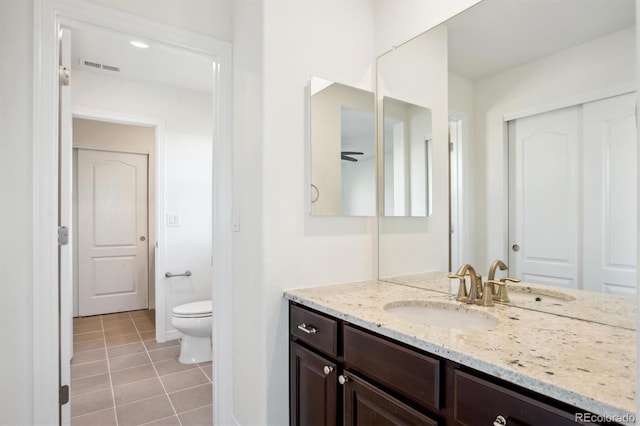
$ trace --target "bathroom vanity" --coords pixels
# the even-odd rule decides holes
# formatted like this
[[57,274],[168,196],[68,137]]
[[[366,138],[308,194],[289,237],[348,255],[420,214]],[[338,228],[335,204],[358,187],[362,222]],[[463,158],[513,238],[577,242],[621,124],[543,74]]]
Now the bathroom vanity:
[[[635,408],[635,331],[614,325],[602,324],[514,306],[495,305],[489,308],[458,303],[447,293],[381,281],[372,281],[286,291],[285,296],[289,301],[290,363],[290,417],[292,425],[324,424],[329,425],[409,424],[440,425],[454,424],[559,425],[581,424],[580,420],[614,420],[622,423],[631,422]],[[412,308],[428,308],[451,322],[452,327],[412,313]],[[432,280],[442,287],[450,285],[447,279]],[[396,307],[408,306],[408,313]]]

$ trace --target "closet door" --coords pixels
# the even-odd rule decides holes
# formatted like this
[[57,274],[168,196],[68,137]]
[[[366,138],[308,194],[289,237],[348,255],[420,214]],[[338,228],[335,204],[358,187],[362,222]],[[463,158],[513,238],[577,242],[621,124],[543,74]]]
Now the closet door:
[[584,104],[583,151],[584,159],[583,170],[584,180],[583,207],[584,223],[584,289],[624,295],[636,294],[637,188],[637,137],[635,111],[636,95],[632,93]]
[[510,180],[509,257],[510,274],[530,282],[573,288],[579,287],[579,225],[580,221],[579,196],[580,186],[578,157],[578,142],[580,122],[579,107],[572,107],[515,120],[509,123]]

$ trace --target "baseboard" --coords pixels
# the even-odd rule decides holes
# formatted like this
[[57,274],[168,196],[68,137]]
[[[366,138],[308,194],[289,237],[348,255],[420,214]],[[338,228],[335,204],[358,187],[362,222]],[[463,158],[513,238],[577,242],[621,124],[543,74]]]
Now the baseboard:
[[172,330],[165,333],[165,337],[164,341],[176,340],[181,338],[182,337],[182,333],[176,330]]
[[154,309],[156,308],[156,304],[155,301],[151,301],[150,303],[149,301],[149,309]]

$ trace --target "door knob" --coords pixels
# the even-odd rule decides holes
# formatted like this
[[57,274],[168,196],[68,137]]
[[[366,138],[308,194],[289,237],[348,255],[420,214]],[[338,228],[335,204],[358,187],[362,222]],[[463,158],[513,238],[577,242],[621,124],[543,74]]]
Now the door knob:
[[325,375],[329,375],[335,369],[331,366],[324,366],[323,371]]
[[520,246],[518,244],[514,244],[512,247],[512,248],[514,252],[518,252],[520,250]]
[[349,381],[348,377],[344,376],[345,375],[340,375],[338,378],[339,383],[342,385]]
[[493,424],[495,426],[505,426],[507,425],[507,421],[503,416],[499,415],[496,418],[496,419]]
[[140,241],[145,241],[146,239],[146,237],[145,236],[141,236],[140,239]]

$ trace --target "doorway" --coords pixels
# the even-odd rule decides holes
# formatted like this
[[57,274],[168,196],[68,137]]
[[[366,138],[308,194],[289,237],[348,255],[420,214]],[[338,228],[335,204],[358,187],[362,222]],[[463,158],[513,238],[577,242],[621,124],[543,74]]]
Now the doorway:
[[[58,340],[61,334],[60,324],[65,325],[66,318],[59,319],[60,312],[57,281],[59,266],[55,255],[58,245],[53,230],[57,227],[56,201],[59,190],[58,183],[59,165],[57,160],[58,134],[58,73],[51,72],[58,69],[59,48],[57,37],[63,24],[70,27],[79,23],[83,26],[91,25],[125,34],[137,34],[150,41],[156,41],[212,58],[214,66],[208,69],[214,72],[209,84],[213,87],[214,112],[209,117],[215,130],[212,140],[216,155],[207,159],[215,168],[217,176],[212,203],[215,207],[213,229],[217,236],[213,246],[221,255],[213,259],[216,286],[213,290],[214,309],[218,312],[218,320],[214,324],[214,342],[224,342],[214,346],[214,359],[222,362],[213,366],[222,388],[230,387],[229,366],[231,362],[231,335],[222,325],[231,321],[230,303],[231,291],[231,258],[225,253],[230,253],[231,235],[231,149],[230,126],[231,53],[230,44],[202,36],[89,3],[51,0],[34,2],[34,27],[34,51],[38,60],[34,62],[34,180],[34,207],[43,213],[34,224],[33,242],[34,250],[34,304],[34,336],[33,340],[34,366],[34,423],[55,424],[59,418],[58,394],[61,386],[69,382],[64,376],[59,377],[61,358],[59,351],[66,344]],[[217,418],[230,418],[230,399],[220,391],[215,399]]]

